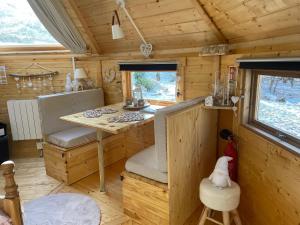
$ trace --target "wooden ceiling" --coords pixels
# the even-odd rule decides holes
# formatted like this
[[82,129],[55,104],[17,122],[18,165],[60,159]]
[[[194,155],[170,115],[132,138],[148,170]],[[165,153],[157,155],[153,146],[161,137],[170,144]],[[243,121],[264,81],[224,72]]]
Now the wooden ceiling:
[[[153,44],[155,50],[163,50],[198,47],[211,44],[224,43],[224,42],[233,43],[244,42],[293,34],[300,34],[300,0],[126,0],[126,6],[131,15],[147,41]],[[111,27],[112,13],[117,7],[115,0],[64,0],[67,9],[76,25],[77,25],[90,46],[100,54],[138,51],[141,41],[133,27],[122,10],[118,10],[122,26],[125,34],[125,38],[120,40],[112,40]]]

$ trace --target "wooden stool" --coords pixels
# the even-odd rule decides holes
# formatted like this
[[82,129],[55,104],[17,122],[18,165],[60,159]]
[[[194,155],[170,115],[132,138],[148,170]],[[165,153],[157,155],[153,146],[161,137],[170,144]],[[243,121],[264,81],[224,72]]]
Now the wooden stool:
[[[237,209],[240,199],[240,188],[238,184],[233,181],[231,187],[226,188],[222,189],[216,187],[212,184],[210,180],[206,179],[203,179],[200,185],[200,199],[204,205],[204,209],[200,218],[199,225],[204,225],[207,219],[217,224],[222,225],[231,225],[230,214],[231,212],[233,219],[236,225],[242,225]],[[223,215],[223,223],[220,222],[210,217],[211,212],[212,210],[221,211]]]

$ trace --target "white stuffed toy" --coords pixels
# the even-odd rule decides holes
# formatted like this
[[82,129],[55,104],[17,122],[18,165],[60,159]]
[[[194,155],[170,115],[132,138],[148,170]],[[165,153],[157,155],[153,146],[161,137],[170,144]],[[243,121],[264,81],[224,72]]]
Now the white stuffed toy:
[[216,187],[223,188],[230,187],[231,185],[231,180],[229,176],[228,167],[228,162],[232,160],[233,159],[232,157],[224,156],[222,157],[220,157],[217,162],[214,170],[210,176],[209,179]]

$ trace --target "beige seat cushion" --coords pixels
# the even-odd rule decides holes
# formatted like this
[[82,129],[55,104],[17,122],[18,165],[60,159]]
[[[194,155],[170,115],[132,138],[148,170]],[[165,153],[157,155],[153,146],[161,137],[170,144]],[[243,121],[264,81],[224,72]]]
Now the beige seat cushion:
[[230,187],[224,188],[222,189],[217,187],[213,185],[209,179],[203,179],[200,185],[200,199],[204,205],[211,209],[219,211],[230,211],[235,209],[238,207],[240,200],[240,188],[238,184],[232,181],[232,186]]
[[97,130],[93,128],[81,127],[75,127],[73,128],[67,129],[50,135],[48,136],[47,141],[57,146],[64,148],[70,148],[86,144],[95,141],[97,137],[96,131]]
[[164,183],[168,183],[168,174],[163,172],[160,172],[158,168],[158,163],[156,162],[155,145],[152,146],[136,154],[127,160],[125,167],[127,171],[137,174],[156,181]]

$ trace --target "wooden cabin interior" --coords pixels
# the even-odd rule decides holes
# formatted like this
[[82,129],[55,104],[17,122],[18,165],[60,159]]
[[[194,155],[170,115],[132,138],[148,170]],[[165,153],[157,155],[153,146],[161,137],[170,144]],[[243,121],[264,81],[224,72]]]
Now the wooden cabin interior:
[[0,17],[0,157],[2,174],[0,181],[0,224],[27,225],[63,224],[78,225],[213,225],[300,225],[300,9],[299,0],[98,0],[1,0]]

